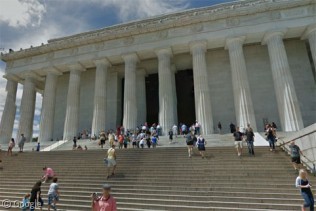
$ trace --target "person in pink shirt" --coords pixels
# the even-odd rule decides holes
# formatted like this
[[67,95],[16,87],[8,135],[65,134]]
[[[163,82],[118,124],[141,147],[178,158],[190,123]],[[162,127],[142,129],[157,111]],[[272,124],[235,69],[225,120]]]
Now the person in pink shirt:
[[52,180],[55,175],[55,174],[52,168],[46,167],[46,165],[43,169],[44,173],[44,176],[42,178],[43,183],[45,183],[51,180]]
[[103,187],[103,192],[102,196],[98,196],[97,193],[92,194],[92,201],[91,208],[92,206],[92,211],[117,211],[116,202],[116,201],[113,196],[110,195],[111,190],[111,186],[107,184],[104,184]]

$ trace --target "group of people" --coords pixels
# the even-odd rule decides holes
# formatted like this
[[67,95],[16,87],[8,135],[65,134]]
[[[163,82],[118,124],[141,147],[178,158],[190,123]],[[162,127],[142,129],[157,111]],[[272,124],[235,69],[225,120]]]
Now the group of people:
[[57,210],[56,205],[59,200],[59,194],[60,196],[59,190],[58,179],[55,174],[52,168],[46,167],[46,165],[43,169],[44,174],[41,179],[36,182],[29,193],[25,194],[25,195],[22,200],[22,211],[29,211],[27,210],[33,211],[37,208],[42,209],[44,205],[44,201],[41,196],[42,192],[41,190],[42,184],[52,182],[49,186],[47,197],[47,210],[50,211],[51,209],[56,210]]

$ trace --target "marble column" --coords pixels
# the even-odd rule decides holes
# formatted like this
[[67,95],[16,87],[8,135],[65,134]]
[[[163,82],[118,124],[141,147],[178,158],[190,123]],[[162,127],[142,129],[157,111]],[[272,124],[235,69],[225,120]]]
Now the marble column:
[[44,93],[43,97],[42,106],[40,125],[39,138],[39,142],[45,142],[49,141],[53,139],[54,119],[55,108],[56,96],[57,85],[58,75],[61,75],[56,70],[52,69],[47,71]]
[[208,82],[208,77],[205,54],[207,47],[207,41],[194,41],[190,43],[190,50],[193,57],[193,71],[194,85],[195,103],[196,117],[197,121],[201,124],[201,133],[205,135],[213,133],[213,119],[212,114],[210,94]]
[[137,112],[138,110],[137,124],[138,126],[145,123],[146,121],[147,110],[146,105],[146,84],[145,80],[146,72],[144,69],[139,69],[141,70],[137,70],[137,80],[136,78],[137,84]]
[[282,129],[285,131],[295,131],[299,130],[303,128],[303,123],[300,109],[290,69],[286,52],[282,38],[283,38],[284,32],[270,32],[265,35],[263,40],[263,44],[267,44],[270,60],[275,91],[277,100],[278,108]]
[[101,59],[103,60],[98,60],[94,61],[94,62],[96,66],[95,85],[94,98],[94,109],[93,113],[92,130],[91,134],[99,135],[102,130],[105,130],[106,124],[106,97],[107,77],[108,67],[110,67],[111,66],[107,59]]
[[136,53],[129,53],[131,54],[126,54],[122,56],[125,62],[125,70],[124,91],[124,100],[123,121],[123,125],[126,130],[135,130],[137,126],[137,105],[136,84],[136,70],[137,62],[139,61],[138,57]]
[[70,72],[69,86],[68,89],[67,99],[66,114],[64,126],[64,130],[63,139],[66,140],[72,140],[75,135],[76,137],[79,132],[78,130],[79,124],[79,117],[80,95],[80,86],[82,66],[78,64],[79,65],[73,65],[69,66]]
[[254,131],[257,131],[255,116],[253,106],[249,84],[248,80],[247,73],[246,65],[243,50],[243,44],[246,37],[237,37],[235,38],[230,38],[226,40],[226,47],[229,51],[230,62],[232,74],[232,79],[234,98],[235,109],[237,122],[237,125],[241,127],[246,128],[248,123],[250,124]]
[[176,71],[176,67],[173,63],[173,65],[171,65],[171,79],[172,87],[173,101],[174,117],[175,124],[179,125],[177,124],[180,122],[178,122],[177,105],[177,96],[176,85],[175,74],[177,70]]
[[0,144],[7,144],[12,137],[13,127],[14,127],[14,123],[16,112],[16,99],[17,87],[18,83],[15,81],[9,78],[7,78],[6,90],[7,94],[3,112],[2,114],[0,128]]
[[20,138],[20,134],[24,134],[25,137],[27,142],[31,141],[33,133],[33,124],[34,118],[35,106],[36,96],[35,81],[31,76],[27,76],[24,82],[23,91],[21,102],[20,111],[20,117],[18,130],[17,137],[17,142]]
[[158,69],[159,91],[159,123],[162,129],[162,133],[163,135],[167,135],[169,131],[176,122],[174,116],[175,118],[174,111],[174,99],[172,81],[172,77],[171,62],[172,52],[170,48],[165,48],[157,50],[156,49],[156,53],[158,57]]
[[315,70],[314,68],[315,72],[316,70],[316,24],[312,24],[314,25],[310,25],[305,32],[302,38],[303,39],[308,39],[313,60]]

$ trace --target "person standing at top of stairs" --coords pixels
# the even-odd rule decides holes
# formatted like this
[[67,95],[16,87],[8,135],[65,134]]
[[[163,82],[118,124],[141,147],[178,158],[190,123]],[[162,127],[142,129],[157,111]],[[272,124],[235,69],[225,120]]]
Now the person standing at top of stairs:
[[24,134],[21,134],[21,138],[19,144],[18,144],[20,151],[18,152],[23,152],[24,145],[26,141],[26,137],[25,139]]
[[236,129],[236,133],[235,131],[233,134],[235,141],[235,146],[237,151],[238,157],[241,157],[242,156],[243,140],[243,135],[245,135],[241,132],[240,131],[238,126]]

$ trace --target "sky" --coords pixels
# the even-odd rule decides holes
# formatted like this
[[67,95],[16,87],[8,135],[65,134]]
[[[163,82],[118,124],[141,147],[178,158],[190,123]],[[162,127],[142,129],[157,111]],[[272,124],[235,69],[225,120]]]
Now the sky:
[[[28,48],[31,46],[37,46],[43,43],[47,43],[47,40],[101,28],[130,21],[173,12],[194,8],[209,6],[222,3],[230,2],[233,0],[0,0],[0,52],[8,52],[9,49],[17,50],[21,48]],[[5,63],[0,60],[0,117],[2,116],[6,95],[5,87],[6,85],[6,80],[2,78],[5,71]],[[42,100],[42,96],[37,93],[34,123],[34,137],[38,136]],[[19,84],[16,103],[17,107],[17,113],[14,125],[14,134],[18,128],[19,110],[23,90],[23,86]]]

